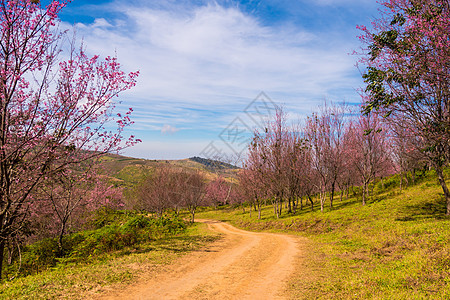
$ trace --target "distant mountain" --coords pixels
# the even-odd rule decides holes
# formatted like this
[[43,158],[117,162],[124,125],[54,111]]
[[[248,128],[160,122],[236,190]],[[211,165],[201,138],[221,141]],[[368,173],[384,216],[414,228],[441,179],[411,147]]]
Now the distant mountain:
[[194,161],[203,165],[208,169],[213,171],[226,169],[230,169],[235,170],[240,169],[240,168],[231,164],[223,162],[216,160],[208,159],[195,156],[188,159]]
[[155,160],[141,159],[112,154],[107,154],[100,159],[103,172],[103,175],[109,178],[118,185],[123,186],[133,186],[152,173],[154,169],[163,166],[167,167],[180,168],[194,170],[198,170],[202,172],[208,180],[212,180],[218,176],[222,176],[229,180],[236,178],[239,168],[230,164],[214,160],[197,157],[193,157],[189,159],[175,160]]

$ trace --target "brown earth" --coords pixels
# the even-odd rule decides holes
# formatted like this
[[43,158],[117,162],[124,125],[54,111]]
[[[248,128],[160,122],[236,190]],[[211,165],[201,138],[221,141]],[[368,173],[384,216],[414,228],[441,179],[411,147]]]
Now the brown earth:
[[224,237],[205,249],[185,255],[176,262],[165,267],[147,278],[143,278],[135,284],[120,291],[109,291],[97,299],[283,299],[288,298],[287,289],[288,281],[298,265],[298,259],[300,258],[299,239],[293,236],[280,234],[247,232],[220,221],[198,220],[207,224],[210,229],[220,233]]

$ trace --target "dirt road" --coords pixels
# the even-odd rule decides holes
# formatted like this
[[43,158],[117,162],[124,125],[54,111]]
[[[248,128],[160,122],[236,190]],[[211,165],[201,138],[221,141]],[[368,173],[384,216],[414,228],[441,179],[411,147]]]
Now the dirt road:
[[295,268],[294,264],[299,253],[296,237],[279,234],[257,233],[240,230],[228,224],[216,221],[200,220],[205,223],[213,230],[221,233],[224,237],[205,250],[191,253],[183,257],[178,264],[172,265],[152,278],[141,282],[119,293],[106,295],[100,299],[282,299],[286,298],[285,291],[289,277]]

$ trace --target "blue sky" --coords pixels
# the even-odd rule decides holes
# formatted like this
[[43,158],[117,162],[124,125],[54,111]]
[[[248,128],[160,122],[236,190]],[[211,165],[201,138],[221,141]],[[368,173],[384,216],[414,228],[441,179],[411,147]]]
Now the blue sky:
[[[202,151],[211,144],[225,156],[241,152],[250,133],[259,124],[244,110],[262,91],[266,94],[260,100],[283,105],[292,120],[303,119],[326,100],[359,104],[358,88],[363,84],[355,64],[358,57],[348,54],[360,47],[356,25],[361,24],[368,25],[377,13],[377,5],[375,0],[318,0],[314,1],[292,0],[247,0],[243,1],[223,0],[170,0],[166,1],[122,0],[99,0],[93,1],[75,0],[61,12],[62,28],[75,26],[78,38],[83,39],[89,54],[116,55],[126,71],[139,70],[141,74],[135,88],[121,95],[119,108],[133,107],[135,124],[127,131],[144,141],[140,144],[124,151],[125,155],[153,159],[180,159],[198,155],[207,156],[209,152]],[[241,136],[239,144],[235,137],[230,141],[230,128],[238,128]]]

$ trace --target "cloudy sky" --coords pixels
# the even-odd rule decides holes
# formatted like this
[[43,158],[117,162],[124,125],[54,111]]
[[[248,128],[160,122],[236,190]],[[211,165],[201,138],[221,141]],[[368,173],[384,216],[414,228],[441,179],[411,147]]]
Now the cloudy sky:
[[357,57],[350,53],[360,47],[356,25],[361,24],[368,25],[377,13],[377,5],[375,0],[218,0],[149,0],[74,0],[60,15],[64,26],[75,26],[78,38],[83,39],[89,53],[103,56],[116,55],[126,71],[140,70],[137,87],[120,96],[121,106],[134,108],[134,126],[127,132],[141,138],[143,143],[125,151],[124,155],[154,159],[179,159],[195,156],[216,156],[220,154],[242,153],[250,132],[259,125],[262,117],[271,111],[270,105],[283,105],[293,119],[302,118],[315,110],[325,100],[359,103],[358,89],[362,84],[359,71],[355,66]]

